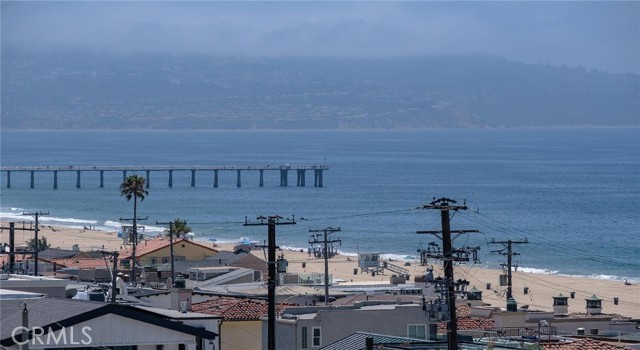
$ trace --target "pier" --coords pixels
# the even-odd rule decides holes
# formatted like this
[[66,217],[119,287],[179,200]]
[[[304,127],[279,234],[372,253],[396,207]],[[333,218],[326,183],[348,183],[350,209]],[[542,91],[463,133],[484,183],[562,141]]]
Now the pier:
[[313,187],[323,187],[323,173],[330,168],[326,165],[249,165],[227,166],[14,166],[0,166],[0,172],[6,172],[6,187],[11,189],[11,179],[12,173],[29,173],[30,179],[30,188],[35,188],[36,173],[51,173],[53,177],[53,189],[58,189],[58,172],[76,172],[76,188],[81,189],[82,172],[99,172],[99,187],[104,188],[104,172],[121,172],[123,182],[129,174],[144,174],[147,188],[151,187],[151,172],[168,172],[168,187],[173,188],[173,178],[174,172],[190,172],[190,187],[196,187],[196,173],[208,172],[213,174],[212,187],[219,187],[219,171],[236,172],[236,187],[241,188],[243,172],[259,172],[258,185],[264,187],[264,173],[271,171],[280,174],[280,186],[287,187],[289,171],[295,171],[297,176],[296,187],[306,187],[306,172],[313,172],[314,178]]

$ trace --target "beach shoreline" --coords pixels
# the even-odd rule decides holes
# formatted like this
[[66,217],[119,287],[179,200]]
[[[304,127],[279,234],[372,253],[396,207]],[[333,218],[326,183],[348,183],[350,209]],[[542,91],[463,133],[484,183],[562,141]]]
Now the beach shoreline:
[[[519,306],[528,305],[528,310],[553,311],[553,297],[561,294],[568,297],[573,293],[575,298],[569,299],[569,311],[573,313],[585,313],[585,300],[595,295],[602,300],[603,313],[622,315],[640,320],[640,282],[627,285],[623,281],[539,273],[528,271],[514,271],[512,275],[513,295]],[[46,225],[41,225],[38,237],[46,237],[51,247],[71,250],[75,243],[80,250],[121,250],[124,246],[116,231],[106,231],[83,229]],[[458,265],[454,270],[455,278],[469,281],[468,289],[475,288],[483,292],[483,302],[494,307],[506,307],[505,287],[499,285],[500,270],[483,267],[479,264]],[[393,273],[389,271],[374,276],[359,269],[357,256],[339,254],[329,260],[329,272],[338,284],[376,285],[389,284]],[[324,273],[324,259],[315,257],[304,250],[288,248],[278,250],[278,255],[283,254],[288,263],[288,272],[301,274]],[[412,260],[406,267],[404,261],[390,261],[409,270],[410,279],[406,283],[413,283],[415,277],[424,275],[427,268]],[[195,240],[200,243],[218,250],[233,250],[235,244]],[[16,230],[16,245],[25,244],[33,235],[32,231]],[[8,243],[8,230],[1,230],[0,243]],[[434,277],[442,276],[441,267],[434,262]],[[261,250],[253,250],[251,253],[265,260],[266,253]],[[9,225],[5,222],[1,222],[3,228]],[[618,298],[618,304],[614,304],[614,298]]]

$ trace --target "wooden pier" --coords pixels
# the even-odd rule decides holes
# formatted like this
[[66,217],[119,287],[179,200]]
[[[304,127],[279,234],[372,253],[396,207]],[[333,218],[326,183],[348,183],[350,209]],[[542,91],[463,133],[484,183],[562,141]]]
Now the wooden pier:
[[296,186],[305,187],[306,171],[314,171],[314,187],[323,187],[323,172],[330,169],[327,165],[247,165],[225,166],[14,166],[0,166],[0,172],[6,172],[6,187],[11,189],[11,174],[17,172],[26,172],[30,174],[30,188],[35,188],[35,174],[46,172],[53,174],[53,189],[58,189],[58,172],[76,172],[76,188],[81,189],[81,173],[86,172],[99,172],[99,182],[100,188],[104,188],[104,172],[122,172],[123,182],[126,178],[128,173],[144,174],[146,180],[146,188],[151,186],[151,172],[168,172],[168,187],[173,188],[173,172],[191,172],[191,186],[196,187],[196,172],[213,172],[213,187],[219,187],[219,172],[223,171],[236,172],[236,187],[242,187],[242,172],[250,171],[259,173],[259,186],[264,187],[264,172],[269,170],[280,174],[280,186],[284,187],[288,186],[288,172],[295,170],[297,175]]

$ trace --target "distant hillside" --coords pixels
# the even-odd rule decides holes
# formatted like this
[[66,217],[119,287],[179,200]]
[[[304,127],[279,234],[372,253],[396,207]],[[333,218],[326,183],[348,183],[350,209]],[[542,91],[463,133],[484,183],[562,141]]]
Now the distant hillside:
[[84,52],[37,56],[4,52],[2,59],[2,114],[1,127],[7,129],[237,129],[264,128],[287,129],[310,128],[352,129],[365,128],[465,128],[535,126],[618,125],[640,124],[640,77],[636,75],[618,75],[584,69],[525,64],[491,56],[468,55],[381,59],[312,59],[308,58],[258,59],[150,56],[108,57]]

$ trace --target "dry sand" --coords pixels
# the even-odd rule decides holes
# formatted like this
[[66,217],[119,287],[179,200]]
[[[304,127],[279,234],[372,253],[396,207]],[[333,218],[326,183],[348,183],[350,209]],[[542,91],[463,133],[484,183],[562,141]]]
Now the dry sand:
[[[586,299],[594,295],[602,299],[603,313],[612,313],[640,319],[640,284],[625,285],[623,281],[618,281],[521,272],[513,272],[513,294],[519,306],[529,305],[529,310],[552,311],[553,297],[561,294],[569,297],[571,292],[575,292],[575,299],[569,299],[569,312],[585,312]],[[45,236],[52,247],[70,249],[76,243],[81,250],[119,250],[122,245],[122,240],[118,238],[116,232],[109,232],[47,226],[41,227],[40,236]],[[506,287],[499,287],[500,270],[484,269],[475,264],[455,266],[455,278],[465,279],[470,282],[468,288],[475,287],[483,292],[483,302],[499,307],[505,307],[504,295]],[[361,273],[354,274],[354,269],[358,267],[356,257],[339,255],[329,260],[329,273],[336,279],[343,280],[347,283],[388,284],[392,272],[387,271],[384,275],[373,276]],[[311,257],[305,252],[287,250],[282,252],[289,263],[289,272],[310,273],[324,273],[324,260]],[[404,262],[392,262],[409,270],[412,278],[424,274],[426,268],[411,261],[411,266],[403,266]],[[34,236],[32,231],[16,231],[16,244],[21,244]],[[0,243],[8,242],[8,230],[3,230],[0,236]],[[219,244],[217,250],[233,250],[233,244]],[[256,256],[265,258],[263,251],[253,251]],[[434,272],[435,277],[443,275],[437,266]],[[614,305],[613,297],[619,298],[619,305]],[[486,283],[491,283],[491,290],[486,289]],[[524,294],[524,287],[529,289],[528,294]],[[9,226],[3,222],[2,226]],[[211,242],[204,242],[208,246]]]

